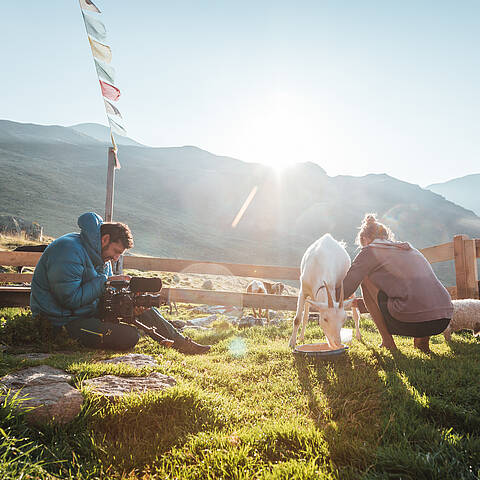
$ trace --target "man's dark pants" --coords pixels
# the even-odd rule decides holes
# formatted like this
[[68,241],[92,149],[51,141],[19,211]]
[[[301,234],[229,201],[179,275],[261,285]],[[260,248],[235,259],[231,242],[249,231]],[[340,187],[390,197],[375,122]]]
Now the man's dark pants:
[[[133,348],[139,340],[139,334],[137,329],[133,326],[122,323],[118,323],[104,322],[97,318],[83,318],[70,321],[66,326],[67,333],[86,347],[98,349],[121,350],[128,350]],[[166,320],[156,308],[151,308],[142,313],[138,319],[147,326],[155,326],[159,334],[174,341],[184,337],[175,329],[171,323]]]

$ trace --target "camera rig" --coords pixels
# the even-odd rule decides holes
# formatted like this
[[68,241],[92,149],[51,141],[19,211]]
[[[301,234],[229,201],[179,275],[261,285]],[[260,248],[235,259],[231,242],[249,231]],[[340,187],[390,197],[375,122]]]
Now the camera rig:
[[[167,339],[158,333],[155,326],[147,326],[138,319],[135,310],[138,307],[150,308],[151,307],[158,307],[165,303],[159,293],[162,287],[162,282],[160,278],[132,277],[130,281],[115,281],[107,282],[104,295],[101,300],[100,307],[100,314],[103,321],[115,323],[121,322],[132,325],[141,329],[154,340],[165,346],[171,346],[174,342],[171,340]],[[151,292],[157,292],[155,295]]]

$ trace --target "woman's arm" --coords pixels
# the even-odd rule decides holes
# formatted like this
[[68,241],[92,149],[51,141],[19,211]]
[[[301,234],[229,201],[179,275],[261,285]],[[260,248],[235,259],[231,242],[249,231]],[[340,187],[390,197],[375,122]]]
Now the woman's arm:
[[[365,277],[367,277],[371,271],[376,267],[375,259],[372,253],[372,248],[364,247],[356,257],[347,273],[343,282],[344,290],[344,298],[348,298],[354,293]],[[337,288],[337,299],[339,294],[339,288]]]

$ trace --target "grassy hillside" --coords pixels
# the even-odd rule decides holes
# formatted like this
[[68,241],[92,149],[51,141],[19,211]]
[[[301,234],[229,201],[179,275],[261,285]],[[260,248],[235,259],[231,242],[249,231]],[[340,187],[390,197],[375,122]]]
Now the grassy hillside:
[[[396,232],[398,238],[422,247],[449,241],[459,232],[478,237],[480,220],[476,215],[446,200],[439,195],[385,175],[369,175],[362,177],[328,177],[319,165],[308,162],[296,165],[280,176],[265,166],[246,163],[227,157],[219,157],[194,147],[152,148],[141,146],[121,146],[119,157],[123,168],[116,173],[114,217],[129,224],[134,232],[137,252],[160,256],[236,262],[298,265],[307,246],[325,232],[331,232],[336,238],[346,240],[351,254],[355,254],[354,238],[364,213],[374,211]],[[107,148],[100,142],[71,128],[35,126],[2,121],[0,125],[0,214],[13,214],[42,224],[47,234],[57,236],[76,229],[76,218],[85,211],[104,212]],[[232,229],[232,221],[245,200],[255,186],[258,192],[237,227]],[[442,279],[451,285],[455,281],[442,272]]]

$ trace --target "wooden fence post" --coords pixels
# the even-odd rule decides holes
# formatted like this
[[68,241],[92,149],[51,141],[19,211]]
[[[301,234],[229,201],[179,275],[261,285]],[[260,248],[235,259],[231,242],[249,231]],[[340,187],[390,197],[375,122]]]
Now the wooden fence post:
[[478,271],[476,256],[476,246],[475,239],[469,239],[467,235],[458,235],[454,237],[454,257],[456,278],[457,294],[457,299],[474,298],[479,299]]

